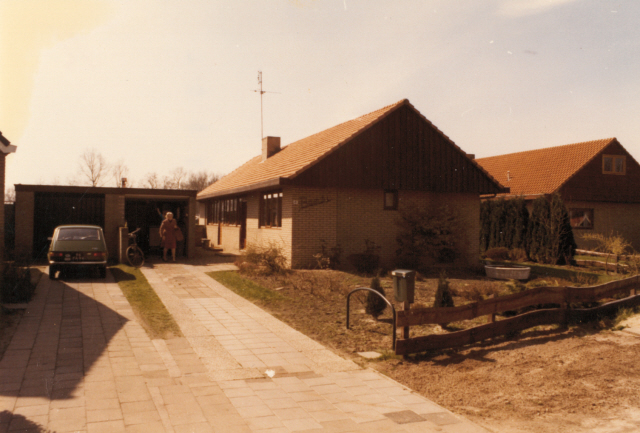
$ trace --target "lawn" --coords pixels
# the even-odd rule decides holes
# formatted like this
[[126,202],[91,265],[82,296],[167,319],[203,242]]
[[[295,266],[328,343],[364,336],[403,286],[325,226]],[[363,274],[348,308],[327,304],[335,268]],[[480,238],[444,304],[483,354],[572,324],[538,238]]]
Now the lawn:
[[158,296],[139,269],[121,264],[110,268],[112,274],[132,307],[133,311],[140,320],[149,337],[153,339],[159,338],[166,339],[182,335],[179,327]]

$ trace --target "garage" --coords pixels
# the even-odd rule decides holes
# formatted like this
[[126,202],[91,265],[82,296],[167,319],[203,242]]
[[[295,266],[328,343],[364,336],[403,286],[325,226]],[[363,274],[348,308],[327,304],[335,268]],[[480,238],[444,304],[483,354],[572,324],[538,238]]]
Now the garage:
[[159,226],[166,212],[172,212],[184,234],[185,240],[178,247],[178,255],[184,257],[193,257],[195,250],[195,236],[196,190],[177,190],[126,188],[113,188],[15,184],[16,194],[15,213],[16,217],[15,230],[15,253],[23,257],[31,257],[37,260],[45,260],[48,247],[48,239],[52,234],[55,227],[62,224],[94,224],[103,227],[111,259],[121,261],[128,242],[127,232],[140,228],[139,243],[146,255],[160,254]]

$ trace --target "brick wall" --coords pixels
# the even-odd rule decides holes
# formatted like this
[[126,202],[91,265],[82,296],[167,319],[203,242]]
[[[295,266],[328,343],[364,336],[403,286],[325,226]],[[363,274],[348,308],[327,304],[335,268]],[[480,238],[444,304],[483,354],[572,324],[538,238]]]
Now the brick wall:
[[260,193],[256,193],[246,196],[247,204],[247,246],[253,245],[262,246],[276,245],[280,248],[287,259],[290,266],[292,255],[291,251],[292,239],[292,196],[290,188],[284,188],[282,202],[282,227],[276,228],[259,228],[259,205]]
[[110,259],[115,260],[117,256],[117,252],[119,248],[119,227],[123,227],[125,223],[125,200],[124,195],[110,194],[105,194],[105,223],[104,232],[108,250],[110,255]]
[[[398,211],[383,209],[383,190],[285,187],[283,191],[282,228],[258,228],[259,206],[259,194],[255,193],[244,197],[247,201],[247,245],[265,245],[274,244],[279,245],[293,268],[317,266],[313,255],[321,251],[322,240],[329,249],[338,245],[343,249],[342,261],[347,264],[347,256],[365,251],[365,240],[370,240],[380,247],[381,258],[385,266],[392,267],[395,259]],[[446,204],[458,217],[457,249],[460,255],[456,264],[464,266],[477,266],[479,250],[479,216],[480,202],[477,194],[452,194],[399,191],[399,208],[403,209],[410,201],[422,206],[438,207]],[[239,253],[239,226],[222,226],[222,245],[226,252]],[[213,242],[217,241],[218,225],[207,225],[207,237]]]
[[32,257],[33,241],[35,197],[33,192],[16,191],[16,221],[15,228],[16,232],[15,245],[15,249],[16,257]]
[[321,246],[324,239],[327,248],[332,248],[339,242],[338,237],[337,222],[339,209],[338,204],[338,191],[334,188],[292,188],[287,191],[292,208],[293,223],[292,228],[292,266],[297,267],[314,267],[317,263],[313,256],[321,251]]
[[321,241],[324,239],[328,248],[338,245],[343,249],[342,258],[343,263],[348,263],[348,257],[353,254],[364,253],[367,239],[379,246],[382,264],[387,267],[394,266],[398,228],[396,224],[400,210],[411,202],[423,207],[438,207],[445,205],[456,214],[458,223],[456,248],[460,254],[456,264],[464,266],[476,266],[478,262],[479,246],[479,210],[480,202],[477,194],[451,194],[405,191],[399,191],[399,211],[383,209],[383,191],[370,189],[324,189],[299,188],[291,190],[293,209],[293,245],[292,254],[294,267],[316,266],[316,262],[313,255],[321,251]]
[[633,203],[580,202],[564,202],[567,209],[575,208],[586,209],[593,209],[594,214],[593,217],[594,229],[573,229],[574,237],[579,249],[592,249],[597,243],[586,241],[581,239],[581,235],[585,233],[598,233],[608,236],[612,234],[618,234],[633,245],[636,250],[640,252],[640,231],[639,226],[640,204]]

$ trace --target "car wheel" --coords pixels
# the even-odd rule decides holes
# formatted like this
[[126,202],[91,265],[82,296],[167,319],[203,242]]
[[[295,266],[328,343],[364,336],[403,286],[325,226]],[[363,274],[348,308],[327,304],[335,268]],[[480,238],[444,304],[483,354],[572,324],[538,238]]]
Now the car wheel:
[[100,266],[99,271],[100,278],[105,279],[106,277],[106,267],[101,267]]
[[56,266],[50,265],[49,268],[49,278],[52,280],[56,279],[56,273],[58,272],[58,268]]

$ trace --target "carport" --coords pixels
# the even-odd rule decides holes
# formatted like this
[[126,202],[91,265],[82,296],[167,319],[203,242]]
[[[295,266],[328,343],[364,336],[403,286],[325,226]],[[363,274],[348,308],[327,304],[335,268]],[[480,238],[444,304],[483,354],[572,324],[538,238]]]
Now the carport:
[[185,240],[179,247],[179,255],[193,257],[195,248],[196,190],[176,190],[129,188],[112,188],[42,185],[25,185],[17,184],[15,211],[16,216],[15,233],[15,250],[17,255],[45,259],[48,246],[47,238],[51,236],[55,227],[62,224],[96,224],[103,228],[111,257],[117,259],[127,244],[126,233],[140,228],[139,243],[147,255],[160,252],[160,242],[158,229],[165,213],[170,210],[174,215],[185,236]]

